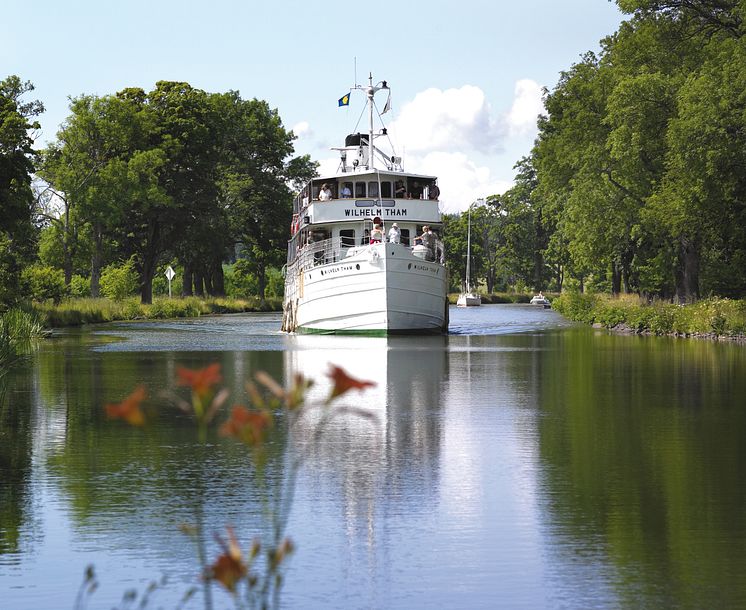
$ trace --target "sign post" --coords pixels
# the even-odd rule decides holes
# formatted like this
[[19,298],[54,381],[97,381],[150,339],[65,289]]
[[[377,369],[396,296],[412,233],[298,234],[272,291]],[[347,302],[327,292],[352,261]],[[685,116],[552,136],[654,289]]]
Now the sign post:
[[172,294],[171,287],[171,283],[172,279],[176,276],[175,272],[171,266],[168,266],[165,272],[165,274],[168,280],[168,284],[169,298],[171,298]]

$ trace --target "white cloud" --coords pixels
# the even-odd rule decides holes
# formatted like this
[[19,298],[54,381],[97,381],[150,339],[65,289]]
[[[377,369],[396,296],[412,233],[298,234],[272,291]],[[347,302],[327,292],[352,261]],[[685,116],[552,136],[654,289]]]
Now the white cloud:
[[505,117],[508,133],[513,136],[518,135],[533,134],[536,132],[538,115],[544,112],[542,97],[542,87],[534,81],[529,79],[522,79],[515,84],[514,97],[512,107]]
[[301,121],[292,127],[292,130],[298,139],[298,140],[307,139],[313,136],[313,131],[307,121]]
[[[388,131],[407,172],[438,176],[443,210],[448,213],[466,210],[475,200],[503,192],[512,186],[513,166],[520,156],[528,153],[536,133],[536,118],[543,110],[540,86],[533,80],[523,79],[515,83],[514,95],[510,108],[494,113],[482,89],[469,85],[449,90],[428,89],[417,94],[413,100],[404,104],[395,119],[388,124]],[[335,173],[339,166],[339,158],[334,155],[315,159],[320,162],[319,173],[325,175]],[[312,132],[306,123],[302,133]],[[505,153],[506,147],[512,151],[509,155]]]
[[390,124],[389,131],[394,139],[406,146],[407,152],[475,150],[483,152],[490,152],[499,148],[505,130],[492,115],[491,107],[487,102],[483,91],[476,86],[466,85],[458,89],[450,89],[443,91],[433,88],[418,93],[412,101],[404,104],[396,120]]
[[476,200],[494,194],[503,192],[512,186],[511,182],[495,179],[490,168],[484,165],[480,165],[463,153],[432,152],[422,157],[411,161],[407,165],[408,171],[434,175],[439,177],[438,183],[441,190],[441,199],[443,212],[452,213],[465,210]]

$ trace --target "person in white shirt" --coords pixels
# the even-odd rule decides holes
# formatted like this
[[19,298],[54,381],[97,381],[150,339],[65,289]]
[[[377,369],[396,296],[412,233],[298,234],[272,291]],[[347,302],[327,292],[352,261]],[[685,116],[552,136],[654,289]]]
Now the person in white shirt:
[[373,229],[370,234],[370,243],[378,243],[382,242],[383,238],[383,232],[380,224],[375,224]]
[[321,190],[319,194],[319,201],[329,201],[333,198],[332,196],[332,192],[327,184],[323,184]]
[[394,223],[388,233],[388,242],[393,243],[399,244],[401,239],[401,232],[399,228],[397,223]]
[[351,198],[352,194],[350,188],[346,185],[342,188],[341,194],[342,198]]

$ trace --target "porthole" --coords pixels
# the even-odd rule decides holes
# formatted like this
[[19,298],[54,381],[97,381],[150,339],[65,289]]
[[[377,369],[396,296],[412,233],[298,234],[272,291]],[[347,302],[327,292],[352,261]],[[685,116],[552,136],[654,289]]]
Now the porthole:
[[358,264],[356,264],[356,270],[360,270],[360,265]]
[[410,262],[408,265],[408,270],[411,270],[412,265]]

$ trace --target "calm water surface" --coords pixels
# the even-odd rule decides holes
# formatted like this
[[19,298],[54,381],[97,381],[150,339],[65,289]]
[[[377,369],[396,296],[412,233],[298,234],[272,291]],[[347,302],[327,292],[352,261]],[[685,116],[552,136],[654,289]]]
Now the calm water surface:
[[[287,336],[277,331],[281,319],[275,314],[227,316],[161,323],[133,323],[62,332],[42,344],[31,365],[12,378],[5,407],[0,410],[0,608],[11,610],[72,609],[86,566],[93,563],[101,585],[88,607],[108,609],[119,604],[123,593],[165,575],[169,581],[148,607],[176,608],[182,593],[198,582],[195,548],[178,527],[200,514],[210,532],[232,523],[244,544],[267,531],[267,501],[284,481],[284,455],[301,450],[309,451],[297,481],[288,530],[297,547],[289,565],[282,603],[285,608],[746,608],[746,410],[746,347],[699,341],[617,336],[570,325],[551,310],[504,305],[451,310],[451,334],[445,337],[364,338]],[[105,419],[101,405],[121,399],[142,382],[155,394],[170,384],[177,366],[197,367],[220,361],[235,403],[243,401],[243,382],[259,369],[286,380],[297,370],[318,378],[315,397],[326,395],[328,362],[343,364],[353,375],[378,382],[375,388],[340,402],[369,410],[376,418],[337,417],[318,443],[313,443],[313,417],[292,436],[283,435],[270,446],[265,477],[259,481],[242,447],[213,433],[202,444],[188,421],[167,409],[146,432]],[[218,607],[230,607],[228,598],[217,595]],[[184,607],[202,608],[199,596]]]

